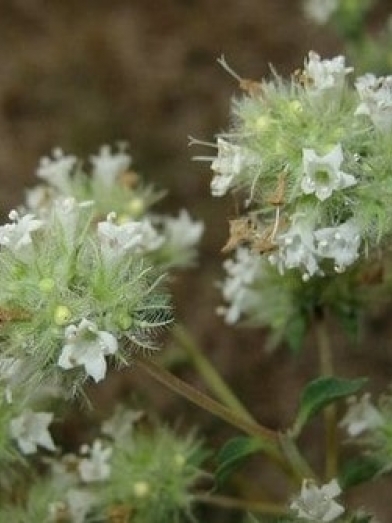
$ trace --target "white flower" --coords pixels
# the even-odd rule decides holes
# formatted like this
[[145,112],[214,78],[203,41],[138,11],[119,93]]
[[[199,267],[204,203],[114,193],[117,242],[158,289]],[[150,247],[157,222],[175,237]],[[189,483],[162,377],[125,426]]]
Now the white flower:
[[65,501],[60,501],[49,504],[49,521],[54,522],[52,523],[63,521],[70,521],[70,523],[84,523],[87,514],[97,500],[95,495],[90,492],[77,489],[70,489],[65,496]]
[[10,423],[10,429],[11,437],[17,440],[17,443],[23,454],[32,454],[37,452],[37,447],[39,446],[51,451],[55,451],[55,446],[49,431],[48,428],[53,419],[53,413],[43,412],[34,412],[30,410],[26,410],[21,415],[16,418],[13,418]]
[[355,84],[357,90],[361,101],[355,112],[356,115],[368,115],[376,128],[383,132],[389,132],[392,127],[392,75],[384,77],[377,78],[372,74],[367,74],[358,78]]
[[359,255],[358,251],[359,249],[361,240],[359,228],[353,218],[338,226],[320,229],[313,233],[317,242],[317,251],[318,255],[324,258],[330,258],[334,260],[336,272],[342,272],[356,261]]
[[273,265],[277,265],[279,271],[282,275],[285,269],[300,268],[303,272],[303,279],[306,280],[318,272],[319,268],[314,243],[313,226],[309,221],[300,217],[298,218],[294,217],[294,222],[287,232],[279,234],[276,238],[276,242],[279,247],[278,252],[270,255],[268,259]]
[[40,213],[50,207],[52,201],[55,196],[55,192],[53,188],[46,185],[41,184],[26,190],[26,206],[28,209],[38,213]]
[[111,418],[102,423],[101,430],[102,433],[109,436],[114,440],[119,441],[124,441],[131,437],[135,423],[141,419],[143,415],[143,411],[136,411],[122,407],[124,406],[117,406],[113,415]]
[[75,198],[71,197],[66,198],[58,198],[53,201],[52,212],[52,220],[60,225],[62,230],[62,235],[66,242],[67,246],[73,247],[75,243],[75,239],[77,238],[77,230],[81,215],[81,210],[90,208],[94,205],[94,201],[85,201],[78,203]]
[[363,394],[361,400],[354,397],[349,398],[348,403],[349,407],[347,412],[343,419],[340,421],[339,426],[344,427],[350,436],[355,437],[364,432],[370,430],[375,429],[384,424],[384,420],[380,412],[370,401],[370,394]]
[[239,146],[232,144],[221,138],[217,138],[218,156],[212,161],[211,168],[214,171],[219,174],[215,175],[211,182],[211,194],[214,196],[222,196],[226,194],[231,185],[234,178],[238,175],[244,167],[251,165],[255,161],[252,154],[249,153]]
[[36,173],[38,177],[43,179],[48,183],[60,191],[60,192],[67,193],[69,187],[70,175],[78,159],[73,155],[65,156],[63,152],[60,148],[57,148],[52,151],[53,159],[46,157],[41,158],[39,166]]
[[32,238],[31,233],[39,229],[44,225],[43,221],[35,219],[34,214],[27,214],[21,217],[16,210],[12,210],[9,214],[9,217],[13,222],[0,227],[0,244],[6,247],[14,253],[21,260],[26,261],[30,256],[32,252]]
[[58,360],[58,365],[65,369],[70,369],[79,366],[84,366],[86,373],[90,376],[97,382],[105,378],[107,366],[105,358],[106,355],[114,354],[118,348],[118,344],[117,340],[111,333],[104,331],[99,331],[96,324],[86,319],[82,319],[79,326],[69,325],[65,330],[65,334],[66,344],[63,346],[61,354]]
[[291,510],[296,511],[298,517],[316,523],[327,523],[335,520],[345,511],[344,507],[335,502],[333,498],[337,497],[342,492],[335,478],[328,483],[319,488],[312,480],[305,479],[302,484],[301,493],[290,505]]
[[315,193],[316,197],[322,201],[331,196],[332,192],[352,186],[357,183],[355,177],[340,170],[340,167],[343,161],[343,153],[341,145],[337,144],[329,153],[323,156],[318,156],[313,149],[303,149],[303,165],[304,175],[301,184],[301,188],[305,194]]
[[116,153],[112,153],[109,145],[103,145],[100,149],[99,154],[95,156],[93,155],[89,158],[93,166],[93,176],[99,180],[103,185],[110,186],[114,184],[119,175],[123,174],[129,169],[132,159],[130,155],[121,150]]
[[305,63],[304,69],[306,77],[308,81],[306,86],[308,91],[316,96],[328,93],[340,100],[340,95],[344,86],[345,76],[349,73],[353,71],[353,67],[345,67],[345,56],[337,56],[331,59],[326,59],[322,60],[318,54],[310,50],[308,59]]
[[326,24],[333,14],[337,9],[339,5],[339,0],[306,0],[304,6],[304,11],[307,17],[312,20],[318,24],[322,25]]
[[119,225],[112,222],[113,215],[109,215],[107,221],[98,223],[98,236],[101,242],[102,251],[105,257],[109,260],[117,258],[127,252],[143,253],[152,251],[157,249],[163,244],[164,239],[154,228],[148,218],[141,221],[129,221]]
[[228,275],[222,285],[222,293],[224,298],[231,306],[220,308],[217,311],[224,314],[226,323],[233,324],[238,321],[242,313],[246,313],[256,301],[257,297],[254,291],[250,287],[255,280],[257,275],[260,270],[260,256],[251,252],[248,248],[240,248],[236,251],[234,260],[230,259],[226,260],[223,265]]
[[204,225],[203,222],[197,221],[193,221],[190,217],[189,213],[186,210],[182,209],[179,214],[178,218],[165,217],[164,226],[164,235],[169,245],[175,247],[189,248],[194,246],[199,241],[204,229]]
[[81,479],[86,483],[98,481],[103,481],[109,478],[111,472],[111,468],[108,462],[112,454],[112,447],[103,448],[101,440],[96,440],[91,447],[87,446],[83,446],[81,450],[83,454],[89,454],[89,457],[81,460],[78,467]]

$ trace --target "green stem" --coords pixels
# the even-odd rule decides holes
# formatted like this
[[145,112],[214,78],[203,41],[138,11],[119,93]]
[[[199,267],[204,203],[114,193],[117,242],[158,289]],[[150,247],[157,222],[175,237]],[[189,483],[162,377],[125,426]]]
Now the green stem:
[[206,357],[203,352],[197,344],[188,330],[183,326],[177,324],[172,331],[173,337],[185,352],[193,365],[199,373],[213,394],[224,404],[250,422],[256,423],[253,417],[239,400],[210,362]]
[[217,506],[227,509],[236,509],[260,513],[270,515],[282,516],[287,515],[287,509],[279,504],[270,503],[248,500],[241,500],[234,498],[218,495],[214,495],[202,493],[193,495],[194,501]]
[[156,364],[150,359],[144,358],[146,357],[135,355],[135,363],[151,376],[174,392],[184,397],[193,403],[239,429],[248,434],[262,439],[278,450],[278,434],[271,429],[261,426],[255,422],[246,420],[236,413],[201,392],[160,366]]
[[[337,413],[336,404],[328,405],[324,410],[324,415],[326,442],[325,475],[327,480],[333,479],[337,476],[338,468],[338,450]],[[319,353],[320,371],[322,376],[332,376],[334,373],[333,369],[332,352],[331,346],[324,314],[321,312],[315,321],[315,325],[316,335]]]
[[[289,444],[283,444],[289,436],[283,436],[277,432],[255,422],[245,419],[237,413],[204,394],[157,364],[141,355],[134,355],[134,363],[152,377],[171,390],[189,401],[239,429],[245,433],[262,441],[263,445],[262,450],[266,454],[278,464],[283,472],[294,478],[296,482],[301,483],[303,477],[314,477],[314,474],[300,454],[293,440]],[[289,446],[291,452],[286,452]]]

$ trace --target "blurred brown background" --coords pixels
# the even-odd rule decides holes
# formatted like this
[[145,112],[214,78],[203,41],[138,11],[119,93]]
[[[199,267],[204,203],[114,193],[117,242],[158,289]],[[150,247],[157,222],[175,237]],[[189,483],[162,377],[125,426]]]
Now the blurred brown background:
[[[206,228],[200,258],[200,266],[179,277],[174,285],[176,316],[186,324],[243,400],[260,420],[273,427],[286,426],[290,423],[301,385],[315,376],[317,365],[311,338],[304,353],[293,360],[283,348],[272,354],[263,352],[263,332],[226,328],[214,312],[220,298],[214,282],[222,276],[220,250],[227,233],[227,218],[235,212],[231,200],[212,199],[209,192],[210,171],[207,164],[191,163],[191,155],[200,152],[187,149],[188,134],[208,141],[228,125],[230,96],[237,91],[237,84],[215,61],[222,53],[241,76],[258,79],[267,73],[271,62],[280,73],[287,74],[302,65],[304,56],[310,48],[329,57],[343,48],[334,34],[311,24],[303,18],[299,1],[283,0],[0,0],[0,212],[4,218],[10,209],[22,201],[24,187],[36,184],[34,173],[40,157],[56,146],[84,157],[95,152],[101,144],[124,140],[129,141],[135,168],[158,187],[168,188],[171,194],[160,206],[161,210],[176,213],[180,207],[187,207],[193,216],[205,220]],[[333,334],[342,376],[350,377],[370,373],[372,391],[379,392],[390,380],[392,365],[392,345],[387,336],[388,328],[385,313],[384,320],[374,319],[364,326],[365,341],[360,348],[348,347],[338,330]],[[217,445],[235,432],[179,400],[145,378],[124,373],[111,377],[96,395],[107,410],[114,400],[134,387],[146,394],[165,417],[173,421],[180,417],[184,426],[194,423],[203,427],[202,434],[213,437]],[[369,490],[356,489],[352,496],[357,504],[366,503],[386,522],[391,514],[388,482],[382,481]],[[253,478],[251,498],[269,490],[279,498],[280,482],[265,464],[250,469]],[[320,464],[322,459],[317,452],[320,427],[315,423],[304,438],[309,458]],[[182,375],[202,389],[202,383],[185,367]],[[237,515],[220,513],[216,521],[238,521]],[[371,22],[376,28],[383,16],[382,4]]]

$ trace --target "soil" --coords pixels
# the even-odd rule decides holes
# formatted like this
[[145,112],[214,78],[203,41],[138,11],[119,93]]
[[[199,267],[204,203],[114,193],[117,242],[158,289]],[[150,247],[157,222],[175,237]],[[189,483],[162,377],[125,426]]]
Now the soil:
[[[0,213],[5,220],[8,211],[22,201],[24,189],[37,183],[34,173],[40,157],[57,145],[84,158],[96,151],[101,144],[124,140],[129,142],[136,170],[157,186],[169,189],[169,195],[159,208],[174,215],[183,206],[196,218],[204,220],[206,227],[198,266],[178,276],[173,286],[176,317],[190,329],[206,353],[257,419],[275,429],[290,425],[301,387],[316,375],[317,361],[312,335],[301,354],[294,358],[284,346],[269,354],[265,349],[265,332],[228,328],[214,312],[221,298],[215,283],[222,276],[220,251],[228,234],[228,217],[235,215],[235,204],[229,199],[213,199],[209,192],[210,173],[207,165],[191,162],[192,151],[187,146],[188,134],[208,141],[228,126],[230,97],[238,91],[236,83],[215,61],[223,54],[240,76],[257,79],[269,73],[269,63],[285,76],[300,66],[309,48],[329,57],[342,51],[342,44],[333,33],[314,26],[303,18],[299,1],[289,0],[32,0],[0,0]],[[116,401],[133,393],[158,411],[161,417],[185,429],[194,425],[217,447],[236,432],[172,395],[148,378],[132,370],[111,375],[105,384],[90,391],[92,399],[102,413],[109,412]],[[390,381],[392,346],[389,340],[388,311],[381,312],[363,324],[363,341],[357,349],[349,345],[336,325],[330,325],[334,340],[336,366],[344,377],[369,375],[369,389],[376,393],[384,389]],[[392,514],[389,496],[390,484],[383,479],[366,488],[353,489],[349,499],[357,506],[365,506],[376,513],[381,521],[388,521]],[[252,499],[269,493],[279,501],[285,484],[263,460],[247,467],[250,481],[245,494]],[[319,452],[321,433],[320,423],[315,422],[301,440],[310,460],[321,470],[323,458]],[[71,415],[62,437],[78,444],[86,430]],[[238,513],[210,509],[202,515],[206,521],[239,522]],[[174,370],[203,391],[204,385],[190,368],[183,364]],[[383,15],[382,6],[374,19],[375,26]]]

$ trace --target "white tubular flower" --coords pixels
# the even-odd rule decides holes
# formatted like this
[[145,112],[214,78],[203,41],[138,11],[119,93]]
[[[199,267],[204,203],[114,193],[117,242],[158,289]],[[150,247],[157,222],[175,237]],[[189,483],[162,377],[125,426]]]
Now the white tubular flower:
[[313,225],[303,218],[297,218],[288,231],[276,237],[276,242],[279,247],[278,252],[270,255],[268,259],[270,263],[277,266],[280,273],[283,274],[285,269],[300,268],[303,272],[303,278],[305,282],[310,277],[317,273],[319,269],[314,242]]
[[53,419],[53,413],[45,412],[34,412],[30,410],[26,410],[21,415],[16,418],[13,418],[10,423],[10,429],[11,437],[16,440],[21,452],[25,454],[32,454],[36,452],[38,446],[42,447],[50,451],[55,451],[55,446],[49,431],[48,428]]
[[79,203],[72,197],[67,198],[58,198],[54,201],[52,211],[54,218],[61,226],[66,243],[71,246],[73,246],[75,241],[80,214],[81,209],[91,207],[94,205],[94,201],[86,201]]
[[112,417],[102,423],[101,430],[102,433],[110,437],[117,442],[124,441],[130,438],[132,434],[135,423],[143,417],[143,411],[138,411],[127,409],[122,406],[117,406]]
[[175,247],[190,248],[197,244],[204,230],[204,224],[200,221],[193,221],[186,210],[182,209],[179,214],[178,218],[166,217],[164,223],[164,235],[167,241],[170,245]]
[[109,260],[120,256],[127,252],[143,253],[152,251],[157,249],[164,243],[164,238],[158,234],[148,219],[141,221],[131,221],[118,225],[112,222],[113,215],[109,215],[107,221],[98,223],[97,231],[101,242],[102,251],[105,257]]
[[342,492],[335,478],[328,483],[319,488],[312,480],[305,479],[302,484],[301,493],[290,505],[290,509],[296,512],[298,517],[316,523],[327,523],[335,520],[346,511],[344,508],[332,499],[336,497]]
[[63,193],[67,193],[69,187],[70,175],[76,164],[77,158],[71,155],[65,156],[61,148],[57,148],[52,151],[53,159],[46,157],[41,158],[38,169],[37,169],[36,173],[39,178],[43,179],[50,185],[54,187]]
[[384,424],[384,418],[378,409],[370,402],[370,394],[368,393],[363,395],[361,399],[358,399],[354,397],[349,398],[348,403],[348,409],[346,414],[340,422],[338,426],[345,428],[349,436],[355,437],[366,431],[376,429]]
[[229,189],[234,178],[238,175],[244,167],[253,163],[251,154],[244,151],[244,149],[237,145],[234,145],[221,138],[217,138],[218,155],[212,162],[211,169],[218,174],[214,176],[211,182],[211,195],[219,197],[225,195]]
[[351,219],[339,226],[320,229],[315,231],[314,235],[317,242],[317,253],[320,257],[334,259],[335,267],[336,272],[342,272],[356,261],[359,256],[358,252],[361,241],[360,230],[354,219]]
[[103,380],[106,374],[107,366],[105,356],[113,354],[117,351],[118,347],[117,339],[110,333],[105,331],[99,331],[96,324],[86,319],[82,319],[79,326],[71,325],[65,329],[65,334],[66,344],[63,346],[61,354],[58,360],[58,365],[64,369],[70,369],[79,366],[84,366],[86,373],[90,376],[97,382]]
[[116,153],[112,153],[109,145],[103,145],[100,149],[99,154],[90,156],[90,160],[93,166],[93,176],[97,179],[104,185],[109,186],[113,185],[118,177],[129,169],[132,159],[130,155],[121,150]]
[[340,170],[340,167],[344,159],[341,145],[337,144],[329,153],[323,156],[318,156],[313,149],[303,149],[303,165],[304,175],[301,184],[301,188],[305,194],[310,194],[314,193],[319,200],[323,201],[331,196],[333,191],[343,189],[357,184],[355,177]]
[[9,213],[9,217],[13,222],[0,227],[0,244],[12,251],[20,260],[27,260],[31,254],[32,240],[31,233],[41,228],[44,224],[44,222],[35,218],[34,214],[27,214],[21,217],[16,210],[13,210]]
[[345,77],[348,73],[352,72],[354,68],[345,66],[345,56],[337,56],[331,59],[326,59],[322,60],[318,54],[312,51],[310,51],[304,67],[305,74],[308,81],[307,89],[311,93],[317,95],[330,92],[340,96],[342,90],[344,85]]
[[358,78],[355,84],[361,102],[354,113],[357,115],[368,115],[376,128],[382,132],[389,132],[392,127],[392,75],[378,78],[371,74],[367,74]]
[[108,462],[112,454],[112,447],[103,448],[101,440],[95,440],[91,448],[86,445],[82,447],[81,452],[90,456],[81,460],[78,467],[79,473],[82,480],[87,483],[101,481],[103,481],[109,478],[111,471],[111,467]]
[[222,292],[224,299],[231,305],[228,307],[221,307],[217,311],[224,314],[226,323],[233,324],[237,322],[242,313],[246,312],[255,301],[256,297],[250,286],[253,283],[260,268],[260,256],[253,253],[248,249],[244,248],[240,248],[236,250],[235,259],[229,259],[225,261],[223,265],[228,275],[222,286]]
[[27,209],[31,210],[39,214],[50,206],[55,196],[55,192],[53,188],[46,185],[41,184],[26,190],[25,195],[26,205]]
[[304,11],[306,16],[317,24],[322,25],[326,24],[337,9],[339,5],[339,0],[306,0],[304,4]]

